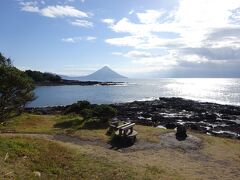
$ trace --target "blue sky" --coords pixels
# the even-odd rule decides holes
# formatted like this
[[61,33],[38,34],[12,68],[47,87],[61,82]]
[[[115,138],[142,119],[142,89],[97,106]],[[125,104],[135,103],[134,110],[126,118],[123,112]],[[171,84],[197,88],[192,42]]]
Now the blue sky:
[[133,0],[32,0],[0,0],[0,19],[1,23],[0,34],[0,52],[14,61],[15,66],[21,69],[30,69],[75,76],[87,74],[105,65],[109,66],[126,76],[143,78],[144,77],[240,77],[240,0]]

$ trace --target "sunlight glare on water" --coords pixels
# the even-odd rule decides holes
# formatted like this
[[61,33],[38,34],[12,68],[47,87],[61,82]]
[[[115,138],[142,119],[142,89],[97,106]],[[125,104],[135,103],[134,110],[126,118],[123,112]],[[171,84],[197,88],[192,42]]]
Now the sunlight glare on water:
[[87,100],[92,103],[103,104],[113,103],[128,102],[136,100],[151,100],[156,99],[160,97],[180,97],[194,100],[219,103],[223,104],[227,104],[240,105],[240,79],[212,79],[206,78],[202,79],[198,78],[184,78],[180,79],[176,78],[164,78],[160,79],[147,79],[143,80],[135,79],[127,79],[127,83],[122,86],[58,86],[38,87],[35,91],[38,98],[28,106],[47,106],[64,105],[71,104],[77,101],[82,100]]
[[[191,78],[187,79],[175,79],[175,83],[172,83],[165,86],[169,89],[169,91],[175,92],[175,95],[178,96],[190,99],[194,99],[202,101],[208,101],[212,102],[214,98],[216,102],[221,103],[230,103],[228,99],[232,94],[230,92],[230,88],[229,90],[228,86],[232,86],[235,84],[234,79],[231,82],[230,79],[212,79],[200,78],[196,79],[196,78],[192,79]],[[217,98],[221,96],[221,100]],[[230,93],[226,93],[227,90]]]

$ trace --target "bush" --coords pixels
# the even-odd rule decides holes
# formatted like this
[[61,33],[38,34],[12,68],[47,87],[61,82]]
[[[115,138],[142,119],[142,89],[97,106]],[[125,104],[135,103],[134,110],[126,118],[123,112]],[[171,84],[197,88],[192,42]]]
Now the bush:
[[108,122],[108,120],[116,116],[117,110],[114,108],[108,105],[99,105],[95,107],[94,110],[94,116],[98,117],[103,122]]
[[80,114],[84,111],[83,110],[87,109],[91,109],[91,104],[87,101],[78,101],[78,102],[71,105],[67,107],[66,112],[65,110],[65,114],[72,113]]
[[64,113],[67,114],[71,113],[80,114],[83,118],[85,123],[83,128],[90,129],[102,128],[106,128],[108,125],[108,120],[116,116],[117,110],[112,107],[108,105],[92,105],[87,101],[78,101],[78,102],[71,105],[67,107]]
[[108,123],[107,122],[103,122],[99,119],[89,119],[86,121],[85,122],[83,126],[84,129],[100,129],[104,128],[104,129],[108,127]]
[[83,109],[81,112],[82,117],[86,120],[92,118],[93,116],[93,110],[91,109]]

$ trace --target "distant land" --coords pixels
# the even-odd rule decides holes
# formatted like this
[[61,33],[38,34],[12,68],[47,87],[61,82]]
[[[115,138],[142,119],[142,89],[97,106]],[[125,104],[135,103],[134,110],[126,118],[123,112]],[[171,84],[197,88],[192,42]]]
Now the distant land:
[[128,78],[122,75],[121,75],[113,70],[107,66],[105,66],[95,72],[86,76],[75,77],[65,76],[61,76],[62,78],[70,80],[82,80],[87,81],[85,80],[90,81],[113,81],[126,78]]
[[60,76],[55,74],[37,71],[27,70],[25,72],[34,82],[36,86],[49,86],[68,85],[79,85],[83,86],[96,85],[101,85],[105,86],[112,85],[118,85],[124,83],[115,81],[118,79],[127,78],[125,77],[120,75],[109,68],[105,66],[99,70],[94,73],[84,77],[78,77],[73,78],[66,76]]

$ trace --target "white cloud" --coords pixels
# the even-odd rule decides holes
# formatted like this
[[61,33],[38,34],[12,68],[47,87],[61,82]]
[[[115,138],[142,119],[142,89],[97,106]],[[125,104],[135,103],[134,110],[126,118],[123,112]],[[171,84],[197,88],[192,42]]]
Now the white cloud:
[[136,36],[127,36],[119,38],[106,39],[105,41],[108,43],[112,45],[123,46],[129,46],[134,47],[139,45],[140,44],[144,42],[140,37]]
[[[42,8],[40,8],[38,2],[36,1],[32,2],[20,2],[21,8],[22,11],[39,13],[40,14],[43,16],[52,18],[63,17],[67,17],[84,18],[89,17],[87,13],[77,9],[75,7],[66,5],[64,6],[59,5],[53,6],[49,6]],[[43,0],[42,2],[44,2]]]
[[134,50],[136,51],[131,51],[125,54],[124,56],[132,58],[149,58],[154,56],[151,54],[152,53],[142,51],[138,51]]
[[123,53],[121,52],[112,52],[111,54],[119,56],[119,55],[123,55]]
[[113,19],[107,18],[109,19],[102,19],[102,22],[110,25],[114,24],[115,20]]
[[75,26],[84,27],[93,27],[93,23],[89,21],[85,20],[77,19],[71,22],[71,24]]
[[21,9],[22,11],[33,12],[39,12],[40,11],[38,7],[37,8],[38,2],[37,1],[33,1],[27,2],[20,1],[19,4],[23,7]]
[[63,38],[62,40],[63,42],[72,43],[76,43],[82,40],[82,38],[80,37],[71,37],[69,38]]
[[154,56],[151,54],[151,53],[143,51],[139,51],[133,50],[135,51],[130,51],[126,53],[120,52],[112,52],[113,55],[123,56],[131,58],[149,58]]
[[24,6],[23,8],[22,6],[22,11],[33,12],[40,12],[40,9],[38,7],[32,6]]
[[[161,10],[162,11],[152,10],[147,10],[143,13],[137,13],[137,16],[140,22],[144,24],[150,24],[157,23],[158,20],[165,12]],[[132,11],[131,14],[133,13]]]
[[68,43],[79,43],[81,41],[93,41],[97,39],[96,37],[92,36],[88,36],[86,37],[75,37],[63,38],[62,41]]
[[[173,19],[171,20],[167,17],[162,17],[164,11],[148,10],[143,13],[136,13],[139,19],[139,23],[135,23],[131,21],[125,17],[110,26],[109,27],[115,32],[121,32],[128,33],[132,36],[136,37],[137,36],[141,39],[154,38],[154,41],[148,41],[156,44],[155,47],[161,46],[162,43],[156,43],[156,41],[163,41],[164,38],[166,42],[167,41],[173,41],[172,38],[166,38],[162,35],[154,36],[152,33],[174,33],[180,36],[174,39],[177,39],[187,46],[201,46],[202,41],[206,38],[209,33],[215,29],[226,27],[232,27],[240,25],[230,24],[230,17],[238,17],[237,15],[233,16],[231,10],[240,7],[240,0],[220,0],[222,1],[214,0],[209,1],[207,0],[198,0],[194,1],[190,0],[180,0],[179,7],[174,11],[167,14]],[[119,42],[123,40],[118,37]],[[153,45],[149,45],[149,47],[154,47]],[[156,21],[160,18],[161,21]]]
[[[179,0],[178,5],[170,12],[162,10],[158,11],[153,9],[146,10],[145,12],[131,12],[130,14],[137,16],[138,20],[131,20],[131,18],[123,17],[119,21],[108,23],[108,27],[118,34],[116,37],[112,37],[105,40],[106,43],[117,46],[126,46],[132,48],[129,54],[123,53],[118,55],[131,58],[136,57],[135,64],[139,64],[153,66],[159,66],[163,67],[176,66],[181,62],[202,63],[212,63],[210,64],[220,63],[217,61],[210,61],[210,56],[203,56],[196,52],[196,48],[202,49],[207,46],[209,48],[221,48],[224,53],[218,53],[221,59],[227,58],[225,54],[230,54],[232,53],[231,49],[235,49],[240,47],[239,43],[240,35],[238,31],[240,28],[240,0]],[[159,49],[159,50],[163,56],[155,56],[151,57],[151,49]],[[181,52],[188,47],[192,52],[188,54]],[[238,59],[238,54],[235,53],[234,58]],[[211,58],[213,58],[215,54],[211,54]],[[205,53],[206,50],[200,50]]]
[[[34,13],[37,13],[43,16],[51,18],[61,18],[65,17],[72,18],[76,18],[75,20],[71,20],[70,24],[81,27],[93,27],[93,23],[87,20],[79,19],[82,18],[88,18],[94,15],[91,13],[87,13],[83,11],[79,10],[72,6],[64,5],[47,6],[45,6],[45,5],[45,1],[37,1],[25,2],[21,1],[20,4],[22,12],[23,11]],[[41,9],[41,6],[44,6],[46,7],[43,7]]]
[[91,36],[89,36],[87,37],[86,38],[87,41],[92,41],[96,40],[96,37]]
[[130,15],[134,13],[136,11],[133,10],[129,11],[128,15],[129,14]]
[[41,9],[41,14],[44,16],[53,18],[60,17],[76,17],[80,18],[84,17],[88,17],[87,13],[84,12],[79,10],[74,7],[70,6],[63,6],[58,5],[54,6],[49,6],[45,8]]

